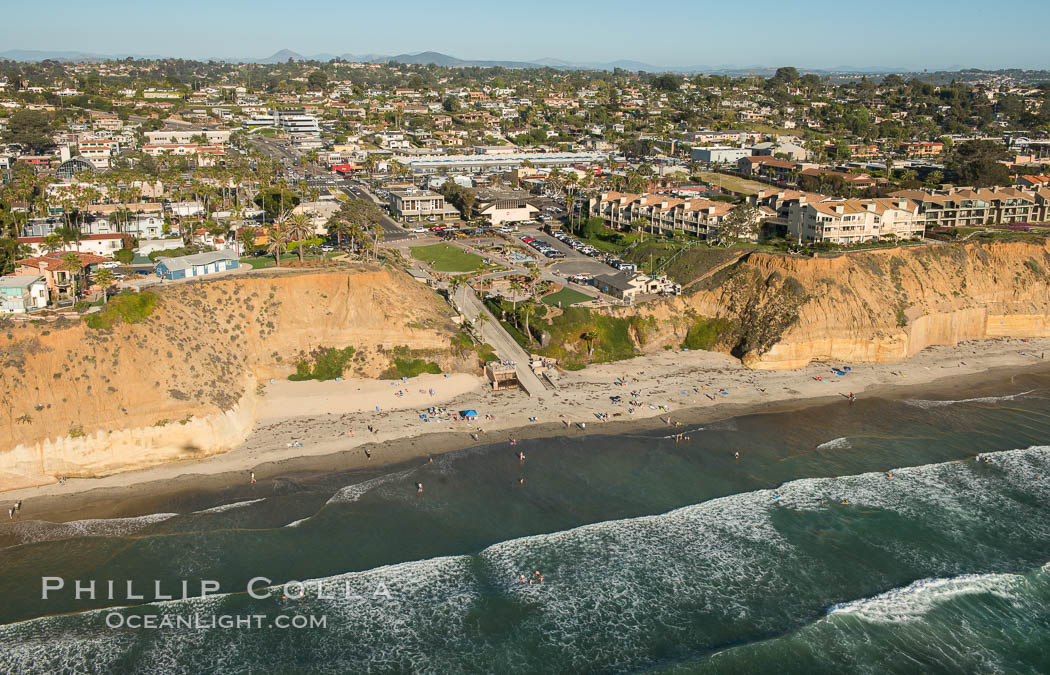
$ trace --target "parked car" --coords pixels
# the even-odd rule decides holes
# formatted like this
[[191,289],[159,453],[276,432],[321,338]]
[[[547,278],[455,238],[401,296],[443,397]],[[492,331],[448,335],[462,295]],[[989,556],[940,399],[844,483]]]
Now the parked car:
[[123,266],[119,261],[107,261],[99,264],[99,269],[113,269]]

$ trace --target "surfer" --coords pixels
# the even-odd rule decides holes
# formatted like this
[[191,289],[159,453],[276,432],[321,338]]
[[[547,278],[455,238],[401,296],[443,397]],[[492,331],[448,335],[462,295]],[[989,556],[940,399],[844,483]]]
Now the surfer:
[[519,459],[519,462],[523,464],[525,460],[525,456],[523,452],[519,451],[518,455]]
[[372,453],[368,448],[364,448],[364,452],[366,455],[366,457],[369,461],[372,457]]
[[250,484],[251,486],[255,486],[257,481],[255,475],[254,471],[250,472]]
[[416,485],[418,494],[422,494],[423,492],[423,483],[421,482],[417,482]]
[[737,462],[740,458],[740,454],[739,451],[735,451],[734,453],[734,457]]

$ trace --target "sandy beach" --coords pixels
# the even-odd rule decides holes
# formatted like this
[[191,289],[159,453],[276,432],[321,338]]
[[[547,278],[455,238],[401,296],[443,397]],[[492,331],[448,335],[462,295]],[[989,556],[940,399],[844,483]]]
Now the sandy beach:
[[[648,427],[704,422],[736,415],[837,400],[847,402],[850,393],[860,396],[903,397],[918,389],[936,390],[939,399],[965,399],[970,382],[1050,367],[1044,356],[1050,349],[1050,339],[1000,339],[929,348],[903,363],[815,363],[804,369],[789,371],[756,371],[743,368],[737,359],[721,353],[675,350],[562,374],[558,388],[534,399],[519,390],[492,392],[482,378],[466,374],[425,375],[405,381],[347,379],[327,382],[266,382],[265,402],[248,442],[230,452],[205,459],[4,493],[9,501],[24,499],[29,517],[58,521],[149,512],[149,503],[164,495],[191,490],[229,494],[248,486],[249,472],[254,471],[261,487],[278,476],[292,473],[377,467],[471,446],[521,438],[572,434],[615,433],[629,426]],[[474,421],[451,421],[456,412],[473,409],[480,416]]]

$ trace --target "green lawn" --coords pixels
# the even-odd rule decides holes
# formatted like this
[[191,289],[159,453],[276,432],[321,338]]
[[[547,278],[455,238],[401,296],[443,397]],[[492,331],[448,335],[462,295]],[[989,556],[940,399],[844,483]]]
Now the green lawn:
[[548,295],[542,298],[542,302],[551,306],[559,306],[565,308],[575,304],[589,301],[593,299],[592,297],[570,288],[565,288],[555,293]]
[[721,185],[722,188],[740,194],[748,195],[756,193],[761,190],[765,190],[772,189],[772,186],[758,182],[735,176],[713,172],[699,172],[699,177],[706,182],[716,186]]
[[482,257],[465,251],[455,246],[447,244],[435,244],[427,246],[414,247],[410,249],[413,257],[418,260],[424,261],[430,264],[434,270],[445,272],[468,272],[480,270],[484,266]]

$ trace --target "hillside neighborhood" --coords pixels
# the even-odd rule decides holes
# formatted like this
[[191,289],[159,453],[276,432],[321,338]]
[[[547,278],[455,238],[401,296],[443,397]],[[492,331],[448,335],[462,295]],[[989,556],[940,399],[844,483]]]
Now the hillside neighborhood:
[[294,61],[269,65],[128,59],[96,62],[0,62],[0,224],[0,312],[27,317],[98,312],[110,295],[216,275],[273,273],[283,268],[336,266],[371,260],[395,263],[434,287],[467,284],[494,302],[527,303],[564,293],[554,305],[615,306],[682,291],[681,280],[668,276],[668,264],[688,249],[771,250],[813,256],[881,246],[932,245],[945,241],[1043,238],[1050,228],[1050,85],[1036,73],[970,72],[956,79],[889,76],[817,76],[784,66],[768,77],[495,67],[468,69],[428,64]]

